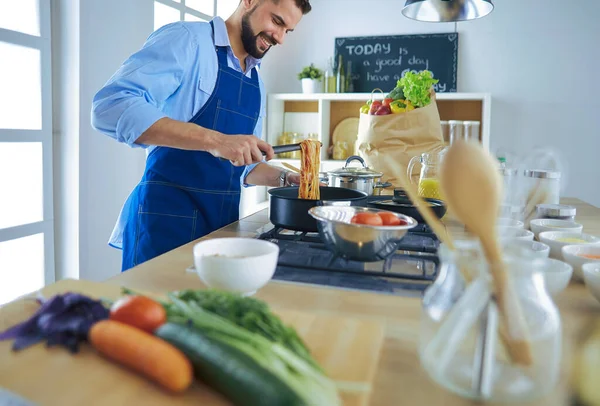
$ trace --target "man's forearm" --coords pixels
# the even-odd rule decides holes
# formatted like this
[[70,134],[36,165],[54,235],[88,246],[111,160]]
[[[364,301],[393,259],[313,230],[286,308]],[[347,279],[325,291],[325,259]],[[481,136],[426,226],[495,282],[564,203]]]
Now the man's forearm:
[[264,163],[259,163],[246,177],[245,183],[249,184],[261,186],[278,187],[280,186],[280,182],[279,178],[282,170],[282,168],[278,168]]
[[216,141],[216,132],[202,127],[192,123],[183,122],[167,118],[162,118],[149,127],[136,141],[137,144],[144,145],[151,145],[164,146],[187,150],[196,150],[207,151],[213,148]]

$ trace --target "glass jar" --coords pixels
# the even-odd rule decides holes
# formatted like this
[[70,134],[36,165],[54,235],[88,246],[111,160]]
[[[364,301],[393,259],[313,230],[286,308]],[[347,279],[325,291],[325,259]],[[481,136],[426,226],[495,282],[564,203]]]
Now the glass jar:
[[[278,145],[287,145],[293,143],[293,133],[289,132],[284,132],[278,137],[277,144]],[[291,153],[287,152],[288,153],[283,153],[279,154],[279,158],[282,159],[290,158],[291,157]]]
[[455,141],[464,139],[464,129],[463,122],[459,120],[450,120],[448,121],[449,131],[449,142],[451,146]]
[[351,157],[349,146],[347,142],[343,141],[335,141],[334,145],[333,154],[333,159],[336,160],[346,160],[350,155]]
[[[296,144],[302,142],[305,138],[303,134],[299,133],[291,133],[291,140],[290,144]],[[291,159],[301,159],[301,151],[294,151],[288,153],[288,158]]]
[[[561,344],[562,331],[559,313],[544,285],[543,272],[549,262],[520,254],[515,249],[504,255],[503,261],[512,293],[512,300],[505,303],[518,303],[529,342],[530,364],[512,361],[506,345],[509,332],[524,330],[505,329],[504,319],[498,310],[492,291],[491,277],[478,242],[472,241],[456,242],[456,251],[449,251],[446,246],[440,245],[440,273],[436,280],[426,291],[423,299],[419,346],[419,354],[423,368],[435,382],[455,394],[478,401],[519,402],[531,400],[543,396],[554,388],[560,376]],[[513,311],[507,320],[515,320]]]
[[536,170],[525,170],[524,175],[527,180],[527,188],[530,195],[537,194],[539,195],[539,199],[537,200],[537,204],[559,204],[560,200],[560,182],[561,174],[559,171],[535,169]]
[[463,135],[465,140],[472,141],[480,141],[480,121],[463,121]]

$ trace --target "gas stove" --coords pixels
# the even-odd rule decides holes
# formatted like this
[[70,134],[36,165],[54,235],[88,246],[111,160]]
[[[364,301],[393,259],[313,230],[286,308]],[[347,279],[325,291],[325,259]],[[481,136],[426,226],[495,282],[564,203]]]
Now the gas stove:
[[326,248],[318,233],[301,232],[279,228],[269,224],[257,231],[257,238],[270,241],[278,245],[280,249],[278,264],[273,279],[283,281],[305,284],[327,286],[350,290],[369,291],[379,293],[406,296],[421,296],[423,292],[436,278],[439,266],[437,251],[439,240],[426,224],[420,224],[408,232],[401,241],[397,251],[383,261],[371,262],[360,262],[339,257]]

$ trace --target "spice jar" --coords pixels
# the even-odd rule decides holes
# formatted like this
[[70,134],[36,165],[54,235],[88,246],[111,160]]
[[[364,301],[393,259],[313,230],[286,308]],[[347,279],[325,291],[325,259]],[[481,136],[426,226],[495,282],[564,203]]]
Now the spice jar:
[[552,204],[538,204],[536,207],[536,218],[548,219],[552,219],[567,220],[574,221],[576,214],[576,207],[568,205]]
[[538,197],[537,204],[559,204],[560,198],[560,183],[561,173],[558,171],[535,169],[533,170],[525,170],[524,173],[527,183],[527,188],[529,192],[529,195],[537,195]]
[[[517,335],[513,325],[506,327],[504,318],[500,313],[496,304],[494,288],[488,266],[478,241],[456,241],[456,248],[453,252],[442,244],[439,251],[441,261],[439,274],[436,280],[426,291],[423,298],[419,346],[419,356],[424,369],[437,384],[460,396],[480,401],[519,402],[528,401],[545,395],[555,387],[560,377],[561,343],[562,330],[559,312],[546,290],[543,275],[550,263],[544,259],[535,259],[516,250],[504,251],[503,262],[512,291],[511,308],[518,303],[526,335]],[[512,357],[517,353],[509,352],[506,338],[510,333],[513,339],[527,340],[531,355],[529,363],[517,362]],[[513,320],[514,312],[508,315],[509,322]]]

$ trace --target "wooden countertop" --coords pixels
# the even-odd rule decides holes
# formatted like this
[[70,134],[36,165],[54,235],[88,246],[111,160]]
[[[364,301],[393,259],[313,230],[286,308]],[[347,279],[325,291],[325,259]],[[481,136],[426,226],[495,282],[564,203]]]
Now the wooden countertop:
[[[336,288],[305,286],[276,281],[272,281],[258,292],[257,297],[278,308],[307,310],[322,313],[348,315],[357,318],[385,318],[387,329],[370,405],[385,406],[399,404],[422,405],[469,405],[474,403],[446,391],[430,380],[420,364],[417,351],[421,305],[420,300],[416,298],[382,295],[374,293],[345,291]],[[582,337],[585,329],[600,313],[600,303],[593,298],[584,285],[573,283],[555,299],[560,311],[564,330],[562,374],[564,378],[552,393],[529,405],[567,405],[569,398],[568,377],[570,373],[570,361],[573,350]],[[202,288],[203,284],[195,274],[186,272],[186,268],[192,265],[193,242],[176,249],[108,280],[110,282],[136,289],[161,292],[186,288]],[[237,236],[256,236],[256,230],[269,223],[267,210],[263,210],[204,237],[204,239]],[[566,198],[563,203],[577,206],[577,221],[584,225],[584,232],[600,236],[600,209],[576,199]],[[447,225],[456,239],[465,235],[463,228],[457,223],[450,220]]]

